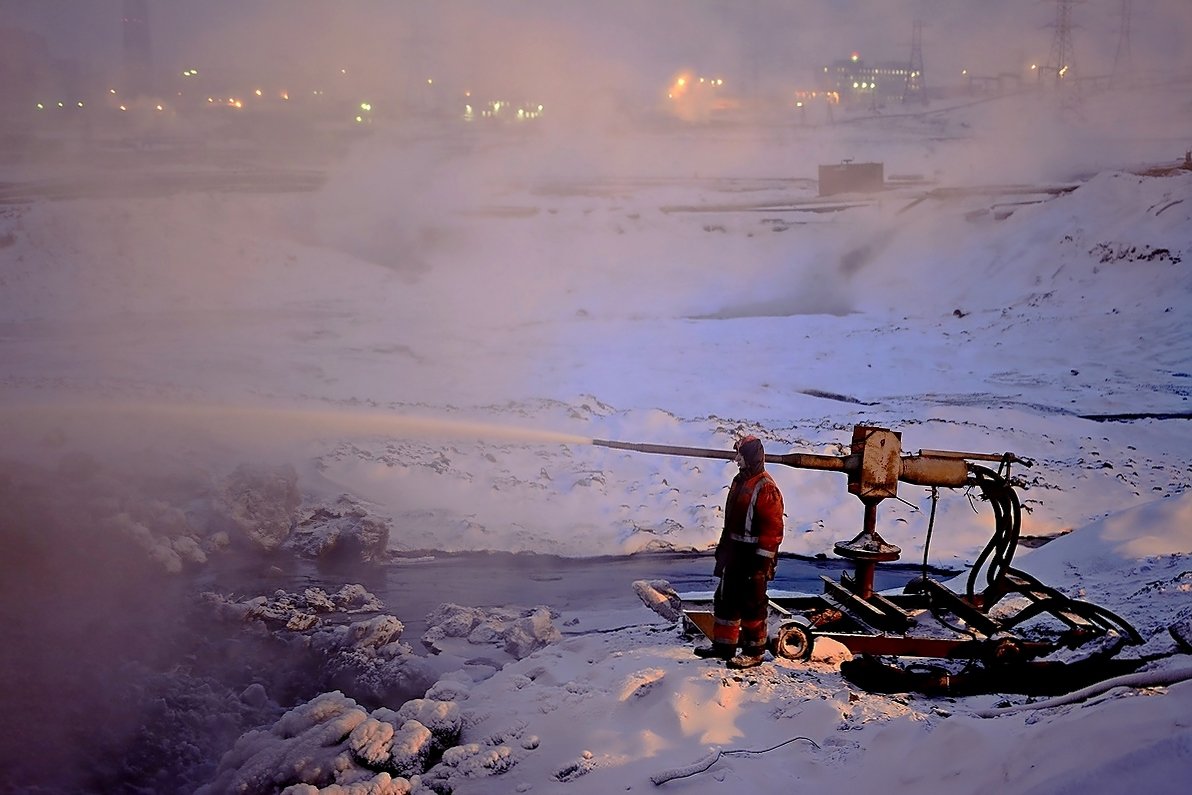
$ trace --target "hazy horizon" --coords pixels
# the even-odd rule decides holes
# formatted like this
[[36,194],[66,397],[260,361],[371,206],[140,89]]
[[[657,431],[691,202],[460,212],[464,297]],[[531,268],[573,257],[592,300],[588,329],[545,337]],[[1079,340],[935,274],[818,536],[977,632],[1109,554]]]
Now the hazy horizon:
[[[914,20],[923,20],[922,54],[928,86],[960,85],[965,69],[972,75],[1023,74],[1031,63],[1047,63],[1055,32],[1056,3],[1037,0],[995,4],[905,0],[875,6],[847,0],[795,4],[778,0],[732,3],[721,0],[613,0],[595,9],[574,0],[500,0],[493,2],[450,0],[432,6],[395,0],[366,0],[334,4],[309,0],[184,3],[163,1],[148,4],[154,69],[168,74],[187,67],[244,74],[246,78],[305,71],[315,74],[347,69],[375,80],[432,78],[486,90],[554,96],[605,90],[631,95],[656,95],[679,70],[720,76],[741,91],[788,91],[810,83],[815,69],[855,52],[870,62],[910,62]],[[2,0],[2,26],[43,35],[51,56],[101,71],[118,66],[122,59],[121,0],[97,0],[83,4],[58,0]],[[1192,6],[1180,0],[1133,2],[1129,28],[1130,61],[1136,70],[1163,70],[1175,77],[1192,76],[1192,58],[1182,43],[1192,37]],[[1121,43],[1121,4],[1107,1],[1073,5],[1071,38],[1076,74],[1087,77],[1112,73]]]

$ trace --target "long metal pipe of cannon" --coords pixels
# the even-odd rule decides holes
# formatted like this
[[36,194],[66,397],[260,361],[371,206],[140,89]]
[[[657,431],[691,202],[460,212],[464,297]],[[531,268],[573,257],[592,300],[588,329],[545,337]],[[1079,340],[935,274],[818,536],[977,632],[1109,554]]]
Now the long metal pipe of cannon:
[[[934,487],[962,487],[970,484],[969,461],[985,461],[1022,464],[1029,467],[1033,462],[1010,453],[994,454],[936,450],[921,450],[915,455],[901,455],[900,434],[885,429],[866,426],[855,426],[850,454],[838,456],[795,452],[765,455],[766,462],[802,469],[845,472],[849,477],[849,490],[865,501],[895,496],[897,482]],[[654,454],[734,460],[737,452],[700,448],[654,444],[646,444],[594,439],[592,443],[597,446]]]
[[[846,472],[859,464],[859,456],[838,456],[792,452],[784,454],[765,454],[766,463],[777,463],[803,469],[838,471]],[[723,451],[714,449],[654,444],[642,444],[617,441],[594,439],[592,443],[596,446],[640,452],[666,455],[734,460],[737,454],[734,450]]]

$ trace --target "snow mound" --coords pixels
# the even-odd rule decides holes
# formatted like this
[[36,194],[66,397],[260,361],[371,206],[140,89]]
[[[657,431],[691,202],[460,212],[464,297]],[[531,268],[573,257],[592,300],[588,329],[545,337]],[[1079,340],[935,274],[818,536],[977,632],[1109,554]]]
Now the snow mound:
[[423,644],[435,654],[448,650],[458,652],[468,646],[485,646],[498,649],[511,659],[521,659],[542,648],[561,639],[561,634],[554,625],[552,610],[543,606],[527,609],[499,608],[474,608],[447,603],[440,606],[427,617],[429,627],[422,639]]
[[235,792],[247,795],[283,792],[289,795],[373,794],[440,793],[453,791],[455,781],[504,773],[536,745],[530,741],[509,745],[504,742],[517,736],[517,731],[489,737],[487,741],[456,745],[463,722],[458,704],[419,698],[407,702],[399,709],[380,708],[370,713],[338,691],[323,694],[287,712],[268,729],[245,733],[222,759],[215,778],[198,792],[202,795]]

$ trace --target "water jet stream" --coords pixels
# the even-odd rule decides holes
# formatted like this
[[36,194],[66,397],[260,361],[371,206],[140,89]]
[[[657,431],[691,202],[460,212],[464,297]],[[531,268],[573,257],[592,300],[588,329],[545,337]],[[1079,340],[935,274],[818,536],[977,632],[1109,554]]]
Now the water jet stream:
[[192,430],[244,439],[277,438],[295,440],[307,440],[332,435],[348,437],[386,436],[405,438],[488,440],[531,443],[592,444],[592,438],[566,433],[468,420],[405,416],[383,411],[355,411],[348,409],[308,409],[190,403],[89,401],[85,402],[56,402],[37,405],[10,405],[0,407],[0,422],[15,431],[45,432],[67,424],[81,424],[98,432],[114,430],[113,422],[128,423],[135,429],[150,430],[173,429]]

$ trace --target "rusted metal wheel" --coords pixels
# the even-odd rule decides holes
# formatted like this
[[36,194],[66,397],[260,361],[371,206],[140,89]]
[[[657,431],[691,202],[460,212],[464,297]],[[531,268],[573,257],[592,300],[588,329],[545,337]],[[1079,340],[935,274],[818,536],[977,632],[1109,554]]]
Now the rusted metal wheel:
[[777,657],[804,661],[810,659],[814,643],[814,637],[811,629],[805,619],[795,618],[782,623],[774,635],[772,653]]
[[985,661],[990,664],[1005,665],[1017,664],[1026,660],[1026,655],[1021,645],[1015,640],[1007,638],[992,641],[984,656]]

